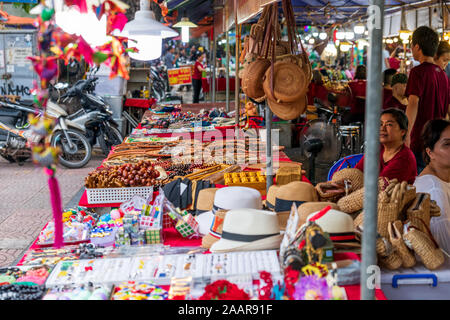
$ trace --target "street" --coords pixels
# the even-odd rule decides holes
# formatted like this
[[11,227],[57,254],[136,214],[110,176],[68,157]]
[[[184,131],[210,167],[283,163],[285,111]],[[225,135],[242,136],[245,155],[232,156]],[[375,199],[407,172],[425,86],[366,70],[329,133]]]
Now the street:
[[[47,222],[52,219],[52,213],[48,189],[47,178],[42,168],[35,165],[29,160],[22,167],[15,163],[9,163],[0,157],[0,180],[2,184],[0,191],[0,266],[9,266],[15,264],[27,248],[31,245]],[[80,169],[69,169],[58,165],[56,174],[61,192],[63,210],[70,201],[83,186],[85,177],[92,170],[100,165],[104,157],[100,152],[93,153],[93,157],[88,165]]]

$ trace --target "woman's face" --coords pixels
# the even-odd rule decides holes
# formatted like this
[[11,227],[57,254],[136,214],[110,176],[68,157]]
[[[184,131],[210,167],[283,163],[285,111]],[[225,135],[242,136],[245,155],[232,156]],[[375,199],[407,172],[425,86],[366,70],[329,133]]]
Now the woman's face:
[[430,158],[430,161],[435,163],[441,167],[450,168],[450,126],[448,126],[442,133],[440,138],[434,146],[433,151],[428,148],[426,149],[427,153]]
[[446,69],[447,66],[450,60],[450,52],[448,52],[443,54],[439,57],[440,58],[435,59],[435,63],[440,66],[443,70]]
[[404,96],[406,91],[406,88],[407,84],[400,83],[396,83],[392,88],[393,92],[400,96]]
[[380,133],[380,143],[385,144],[397,142],[403,142],[403,137],[406,133],[406,130],[400,128],[399,124],[395,119],[392,114],[384,114],[381,116]]

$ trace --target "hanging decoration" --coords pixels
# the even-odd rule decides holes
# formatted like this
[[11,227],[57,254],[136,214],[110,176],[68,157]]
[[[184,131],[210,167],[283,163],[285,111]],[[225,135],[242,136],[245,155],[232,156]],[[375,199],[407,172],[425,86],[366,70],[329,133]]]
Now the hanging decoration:
[[178,18],[178,10],[169,10],[166,4],[166,1],[162,0],[152,0],[159,5],[161,9],[161,13],[165,22],[165,25],[171,25],[177,22]]
[[[38,111],[29,117],[30,128],[32,133],[29,143],[32,151],[33,162],[44,167],[48,180],[51,204],[55,228],[54,247],[59,248],[63,245],[62,210],[60,189],[56,177],[56,165],[60,149],[51,146],[49,137],[57,121],[47,115],[46,108],[49,97],[49,83],[58,76],[58,59],[62,59],[67,64],[70,59],[82,60],[82,58],[90,65],[104,63],[111,68],[110,79],[118,75],[126,79],[130,78],[125,67],[127,52],[137,50],[133,48],[125,48],[128,38],[112,36],[113,31],[117,29],[121,30],[127,21],[124,13],[128,6],[117,0],[106,0],[93,9],[99,20],[105,13],[107,17],[107,34],[110,40],[106,44],[93,48],[80,36],[67,33],[55,25],[55,10],[47,6],[45,0],[42,0],[37,10],[39,15],[35,22],[38,32],[37,38],[39,55],[27,57],[31,62],[34,70],[38,75],[39,81],[35,82],[32,92],[36,106],[44,110],[43,116],[38,116]],[[88,13],[88,8],[86,0],[65,0],[66,6],[74,6],[82,13]]]

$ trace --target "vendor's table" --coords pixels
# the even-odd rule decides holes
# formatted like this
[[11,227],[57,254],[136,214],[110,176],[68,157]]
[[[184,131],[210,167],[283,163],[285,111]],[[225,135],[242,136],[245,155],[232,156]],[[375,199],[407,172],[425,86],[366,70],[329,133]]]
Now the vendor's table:
[[127,132],[129,132],[139,124],[139,119],[141,119],[145,111],[155,104],[156,100],[154,98],[148,99],[133,98],[125,99],[122,115],[128,120]]

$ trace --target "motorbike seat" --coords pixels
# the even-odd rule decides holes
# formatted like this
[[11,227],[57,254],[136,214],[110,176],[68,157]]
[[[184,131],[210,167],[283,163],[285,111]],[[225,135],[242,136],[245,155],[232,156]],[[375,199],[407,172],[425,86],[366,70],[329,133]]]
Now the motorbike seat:
[[0,108],[0,117],[18,117],[22,115],[22,112],[17,110],[2,108]]
[[24,105],[27,106],[32,106],[34,105],[34,101],[32,100],[20,100],[20,102],[19,103]]

